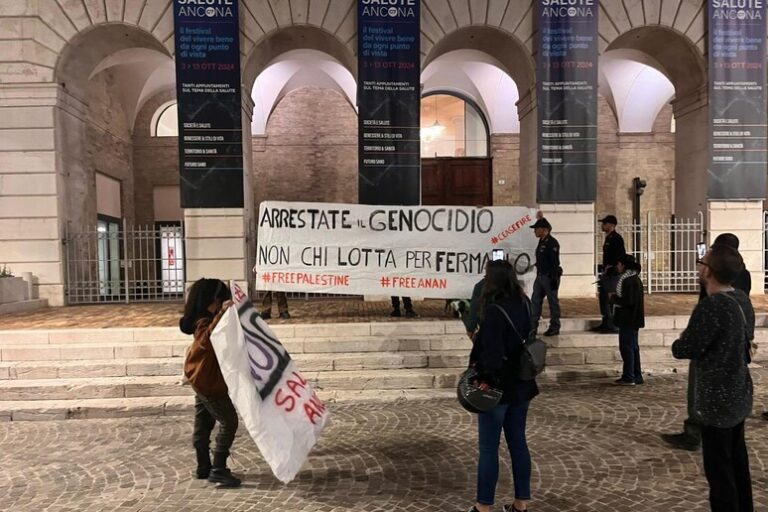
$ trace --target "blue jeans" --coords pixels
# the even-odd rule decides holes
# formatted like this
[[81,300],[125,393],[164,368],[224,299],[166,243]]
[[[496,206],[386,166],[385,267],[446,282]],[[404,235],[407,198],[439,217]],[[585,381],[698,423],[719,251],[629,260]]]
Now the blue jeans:
[[623,362],[623,368],[622,379],[637,383],[643,382],[640,357],[639,344],[639,329],[623,328],[619,328],[619,344],[620,352]]
[[481,504],[493,505],[495,496],[495,492],[499,471],[499,453],[500,435],[503,428],[510,455],[512,465],[515,493],[515,499],[524,500],[530,500],[531,459],[525,435],[527,413],[530,402],[525,402],[517,405],[501,404],[488,411],[478,415],[479,449],[479,457],[477,481],[477,502]]

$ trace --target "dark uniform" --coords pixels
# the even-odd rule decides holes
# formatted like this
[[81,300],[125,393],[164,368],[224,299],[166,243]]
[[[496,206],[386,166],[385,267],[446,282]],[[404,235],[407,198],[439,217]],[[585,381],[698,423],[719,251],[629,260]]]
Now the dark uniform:
[[[598,285],[600,310],[602,317],[601,329],[607,331],[615,331],[617,330],[613,322],[613,309],[609,302],[608,297],[610,293],[615,293],[616,288],[620,276],[616,267],[618,260],[626,254],[624,239],[618,232],[614,231],[606,235],[603,247],[602,270]],[[612,216],[608,216],[600,221],[603,222],[608,222],[616,225],[616,218]]]
[[[536,250],[536,263],[537,275],[533,287],[532,298],[532,327],[537,329],[541,315],[544,297],[547,298],[550,310],[550,325],[545,335],[555,335],[559,333],[561,325],[560,320],[560,309],[558,291],[562,270],[560,266],[560,246],[558,241],[549,234],[540,240]],[[543,227],[551,230],[551,226],[547,220],[542,218],[534,224],[533,228]]]

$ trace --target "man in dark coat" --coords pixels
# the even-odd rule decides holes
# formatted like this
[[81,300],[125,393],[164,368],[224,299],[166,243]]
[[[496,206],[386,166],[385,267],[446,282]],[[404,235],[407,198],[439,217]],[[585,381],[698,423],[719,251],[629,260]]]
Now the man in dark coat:
[[[688,379],[687,400],[688,415],[684,423],[683,432],[674,434],[661,434],[662,439],[669,445],[674,448],[692,451],[697,450],[701,444],[701,426],[694,414],[694,401],[695,376],[693,372],[689,371]],[[733,288],[743,291],[748,297],[751,289],[751,276],[746,268],[742,268],[733,284]],[[732,248],[737,251],[740,244],[738,237],[731,233],[725,233],[716,237],[713,245],[724,245]],[[708,297],[706,285],[702,282],[700,291],[699,302]]]
[[610,301],[615,307],[614,318],[615,325],[619,328],[619,346],[623,364],[622,376],[615,383],[619,385],[631,386],[643,384],[639,344],[639,330],[645,326],[644,319],[644,296],[643,285],[640,278],[641,266],[632,255],[625,254],[618,259],[617,268],[620,274],[619,281],[616,288],[616,292],[611,294]]
[[619,276],[617,265],[619,258],[626,254],[624,238],[616,231],[617,219],[614,215],[608,215],[600,220],[602,230],[606,235],[603,247],[603,252],[601,272],[598,284],[599,301],[602,320],[600,325],[591,330],[606,334],[619,332],[613,322],[612,307],[609,303],[608,296],[615,291]]
[[531,300],[532,304],[532,328],[537,330],[542,311],[543,299],[547,298],[550,309],[550,324],[543,336],[557,336],[560,331],[560,308],[558,292],[562,270],[560,266],[560,249],[559,242],[551,235],[552,225],[542,216],[532,227],[539,242],[536,251],[536,263],[537,275],[534,282]]

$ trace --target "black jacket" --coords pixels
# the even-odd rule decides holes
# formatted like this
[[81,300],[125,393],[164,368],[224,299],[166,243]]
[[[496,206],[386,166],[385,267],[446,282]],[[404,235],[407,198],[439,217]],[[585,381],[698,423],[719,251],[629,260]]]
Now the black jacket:
[[544,275],[556,278],[560,276],[560,246],[558,241],[550,235],[539,240],[536,252],[536,261],[537,275]]
[[[750,300],[741,290],[726,293],[717,293],[702,300],[695,308],[687,327],[678,340],[672,344],[673,357],[680,359],[691,359],[691,371],[695,382],[692,415],[704,425],[720,428],[732,428],[745,420],[751,412],[753,401],[753,385],[748,366],[748,344],[754,337],[755,316]],[[742,313],[746,319],[746,334]]]
[[614,322],[617,327],[621,327],[635,329],[639,329],[645,327],[644,320],[644,300],[643,285],[639,275],[626,278],[622,282],[622,296],[614,295],[612,301],[616,306],[614,317]]
[[[749,297],[751,290],[751,275],[747,269],[745,268],[737,278],[732,285],[735,289],[743,291]],[[699,301],[700,301],[707,297],[707,293],[706,288],[702,283],[700,286],[700,292]]]
[[[479,329],[470,357],[470,363],[476,366],[481,380],[487,381],[501,388],[504,392],[501,402],[516,405],[530,400],[539,393],[535,380],[522,381],[515,378],[516,366],[523,349],[523,343],[504,316],[495,306],[487,305],[484,310]],[[525,302],[528,298],[514,297],[500,301],[499,304],[507,313],[521,335],[525,336],[531,330],[530,314]]]
[[626,254],[624,239],[618,232],[614,231],[606,236],[603,245],[603,256],[602,261],[603,267],[603,271],[611,267],[609,273],[614,275],[617,273],[616,268],[619,258]]

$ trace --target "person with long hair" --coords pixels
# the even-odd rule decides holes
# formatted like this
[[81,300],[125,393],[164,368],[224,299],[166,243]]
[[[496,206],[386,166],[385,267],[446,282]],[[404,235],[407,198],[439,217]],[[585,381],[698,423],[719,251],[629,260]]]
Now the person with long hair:
[[[217,484],[216,487],[240,487],[241,481],[233,475],[226,465],[238,426],[238,418],[237,413],[228,395],[228,389],[221,372],[210,338],[211,333],[223,314],[230,305],[231,294],[228,286],[220,280],[202,278],[194,283],[190,289],[185,305],[184,314],[179,323],[181,331],[195,336],[193,342],[187,353],[184,365],[184,372],[195,392],[195,413],[193,443],[197,458],[196,477]],[[209,450],[210,437],[216,422],[219,426],[212,463]]]
[[524,381],[516,378],[517,364],[524,348],[524,341],[520,336],[527,336],[532,327],[529,301],[516,276],[513,266],[508,261],[492,261],[487,264],[479,311],[480,323],[469,361],[478,370],[478,380],[503,390],[502,398],[496,407],[478,415],[479,458],[477,480],[477,500],[469,512],[489,512],[495,500],[495,493],[499,470],[499,454],[500,434],[504,431],[511,459],[514,482],[515,498],[513,504],[503,506],[504,512],[521,512],[526,510],[530,499],[531,459],[526,438],[526,420],[530,402],[539,392],[535,380]]

